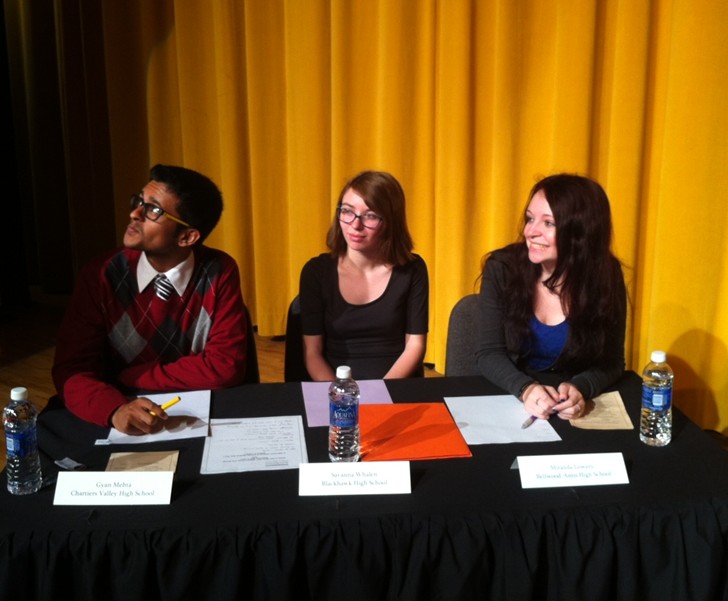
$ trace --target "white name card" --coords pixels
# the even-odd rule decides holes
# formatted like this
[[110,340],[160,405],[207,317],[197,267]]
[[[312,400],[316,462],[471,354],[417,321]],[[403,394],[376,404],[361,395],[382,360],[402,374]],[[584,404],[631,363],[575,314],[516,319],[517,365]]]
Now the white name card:
[[409,465],[409,461],[393,461],[389,462],[341,463],[317,463],[299,464],[299,496],[330,496],[353,495],[392,494],[411,494],[411,481]]
[[519,456],[517,459],[522,488],[570,487],[579,486],[588,486],[629,483],[622,453],[596,453],[594,454],[576,454],[533,456]]
[[172,483],[174,472],[166,472],[108,472],[59,472],[54,499],[54,505],[162,505],[170,503]]

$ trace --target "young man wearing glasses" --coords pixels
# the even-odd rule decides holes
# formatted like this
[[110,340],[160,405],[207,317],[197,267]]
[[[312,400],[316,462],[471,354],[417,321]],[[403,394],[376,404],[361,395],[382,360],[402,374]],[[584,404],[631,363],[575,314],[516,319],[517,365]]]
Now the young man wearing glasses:
[[157,405],[141,395],[141,391],[174,391],[221,388],[238,384],[244,378],[247,328],[237,265],[229,255],[201,244],[219,221],[223,206],[220,190],[209,178],[187,168],[157,165],[151,171],[149,184],[131,198],[130,221],[123,236],[124,247],[86,265],[79,275],[70,304],[58,334],[53,376],[56,388],[68,409],[83,419],[130,434],[141,434],[159,430],[167,414]]

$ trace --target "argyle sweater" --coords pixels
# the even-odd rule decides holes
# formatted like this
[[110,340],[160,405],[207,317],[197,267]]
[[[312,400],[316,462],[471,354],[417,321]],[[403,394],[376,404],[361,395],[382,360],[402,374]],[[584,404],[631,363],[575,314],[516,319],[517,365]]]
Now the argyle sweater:
[[141,391],[175,391],[222,388],[239,384],[244,376],[247,332],[237,264],[228,254],[202,246],[195,249],[195,270],[182,297],[173,293],[168,301],[159,300],[151,284],[143,291],[138,290],[136,270],[141,251],[121,249],[88,264],[81,271],[69,306],[58,334],[53,376],[56,388],[69,410],[85,420],[105,426],[110,425],[110,417],[118,407]]

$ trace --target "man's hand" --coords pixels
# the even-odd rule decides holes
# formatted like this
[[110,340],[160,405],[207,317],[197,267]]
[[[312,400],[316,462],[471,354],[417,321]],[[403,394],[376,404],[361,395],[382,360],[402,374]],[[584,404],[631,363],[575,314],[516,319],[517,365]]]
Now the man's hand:
[[162,429],[164,420],[168,417],[162,408],[147,398],[141,397],[132,400],[118,408],[111,418],[111,423],[114,428],[123,433],[131,435],[141,435],[156,432]]

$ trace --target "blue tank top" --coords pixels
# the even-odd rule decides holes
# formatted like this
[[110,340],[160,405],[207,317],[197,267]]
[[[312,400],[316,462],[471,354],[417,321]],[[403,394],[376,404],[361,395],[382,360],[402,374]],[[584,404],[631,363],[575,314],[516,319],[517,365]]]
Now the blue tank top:
[[543,371],[553,366],[561,353],[565,345],[569,330],[568,322],[566,320],[557,325],[546,325],[542,323],[532,314],[529,323],[529,327],[532,333],[531,344],[526,360],[528,367],[538,371]]

